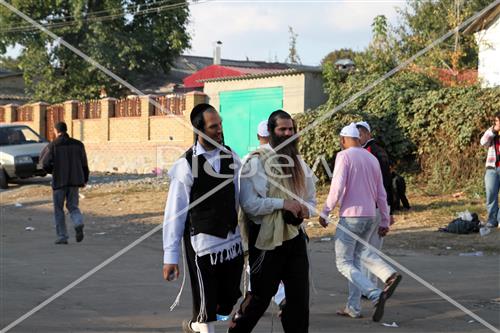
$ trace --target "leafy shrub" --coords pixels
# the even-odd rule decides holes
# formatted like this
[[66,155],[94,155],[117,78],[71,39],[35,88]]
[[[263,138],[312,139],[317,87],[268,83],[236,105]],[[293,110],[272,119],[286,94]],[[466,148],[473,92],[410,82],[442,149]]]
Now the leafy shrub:
[[[336,71],[333,67],[326,65],[324,69],[325,85],[329,98],[327,103],[315,110],[296,117],[299,128],[304,129],[317,121],[318,125],[313,126],[302,134],[300,140],[301,151],[306,161],[312,165],[321,154],[332,166],[336,153],[340,150],[338,134],[342,127],[353,121],[366,120],[370,125],[374,136],[386,149],[391,158],[398,163],[400,171],[416,173],[418,181],[423,182],[432,190],[447,191],[452,189],[477,187],[481,184],[484,171],[485,149],[479,145],[479,139],[485,129],[491,126],[491,117],[496,111],[500,111],[500,88],[482,89],[476,86],[444,88],[437,82],[423,74],[407,71],[401,72],[379,84],[368,93],[362,94],[351,103],[330,115],[330,111],[337,107],[376,80],[380,76],[361,73],[347,74]],[[318,173],[320,180],[327,181],[327,175],[324,171]]]

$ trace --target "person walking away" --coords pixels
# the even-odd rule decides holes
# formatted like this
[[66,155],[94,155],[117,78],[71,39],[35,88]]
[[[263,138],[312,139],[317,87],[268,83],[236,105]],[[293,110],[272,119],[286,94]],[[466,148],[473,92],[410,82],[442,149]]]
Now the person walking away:
[[43,168],[47,173],[52,174],[52,184],[53,195],[54,215],[57,238],[54,244],[68,244],[68,234],[65,221],[64,204],[69,212],[74,226],[76,242],[81,242],[84,237],[84,228],[83,217],[79,207],[79,188],[85,187],[89,179],[89,169],[84,144],[78,140],[70,137],[67,133],[67,125],[63,122],[57,122],[54,127],[54,131],[56,138],[43,149],[40,155],[40,162]]
[[[340,220],[336,230],[335,241],[336,264],[339,272],[348,279],[349,296],[344,311],[345,315],[356,318],[361,316],[361,296],[363,292],[374,305],[373,321],[379,322],[384,314],[385,303],[392,295],[401,280],[401,276],[366,245],[373,230],[378,229],[379,236],[385,236],[389,230],[389,211],[379,163],[373,155],[361,147],[358,130],[354,122],[342,129],[340,133],[340,145],[343,150],[337,154],[333,176],[329,193],[325,204],[318,221],[325,229],[328,225],[327,215],[340,203]],[[362,265],[384,282],[384,288],[380,289],[361,271]],[[376,204],[380,210],[381,218],[380,225],[376,219]]]

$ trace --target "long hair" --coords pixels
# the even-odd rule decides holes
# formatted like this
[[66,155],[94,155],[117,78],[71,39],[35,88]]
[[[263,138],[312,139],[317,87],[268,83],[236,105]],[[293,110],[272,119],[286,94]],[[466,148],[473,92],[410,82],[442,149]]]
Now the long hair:
[[[299,157],[298,144],[298,137],[289,143],[276,152],[279,155],[285,155],[291,158],[293,162],[293,166],[288,166],[288,161],[284,156],[279,156],[279,161],[284,174],[290,176],[290,185],[294,192],[295,193],[301,196],[305,194],[305,175],[301,161]],[[270,134],[270,143],[273,148],[279,145],[290,137],[280,137],[275,134],[275,130],[277,126],[278,119],[292,120],[295,135],[297,132],[296,124],[292,117],[286,112],[282,110],[277,110],[271,114],[268,120],[268,130]]]

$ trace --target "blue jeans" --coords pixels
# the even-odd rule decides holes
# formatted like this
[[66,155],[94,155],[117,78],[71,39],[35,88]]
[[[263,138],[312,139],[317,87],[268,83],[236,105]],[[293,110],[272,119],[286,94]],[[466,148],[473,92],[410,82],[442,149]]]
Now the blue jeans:
[[66,201],[66,207],[70,214],[71,219],[75,228],[83,224],[83,218],[81,213],[78,207],[79,201],[79,187],[64,187],[62,188],[53,190],[53,195],[54,213],[56,230],[57,236],[59,240],[68,240],[68,235],[65,221],[64,204]]
[[[383,240],[384,238],[379,236],[378,232],[378,226],[380,225],[381,219],[381,215],[379,210],[377,207],[376,214],[375,223],[377,227],[371,228],[371,231],[369,235],[368,240],[369,244],[376,248],[376,249],[381,250],[383,244]],[[378,284],[378,279],[376,275],[369,272],[369,270],[364,266],[362,266],[362,272],[371,280],[373,284],[377,286]]]
[[[370,272],[385,282],[395,271],[392,267],[387,264],[374,252],[340,228],[337,227],[335,238],[336,263],[338,271],[349,280],[349,295],[345,311],[353,317],[361,315],[361,294],[367,295],[368,299],[374,303],[378,301],[381,291],[361,270],[363,266]],[[374,232],[374,228],[378,228],[378,224],[375,217],[341,217],[339,224],[363,240],[368,242],[370,235]]]
[[500,218],[499,214],[498,197],[500,186],[500,168],[497,167],[496,169],[486,169],[485,176],[484,181],[485,179],[486,201],[486,206],[488,214],[488,220],[487,222],[493,226],[498,226]]

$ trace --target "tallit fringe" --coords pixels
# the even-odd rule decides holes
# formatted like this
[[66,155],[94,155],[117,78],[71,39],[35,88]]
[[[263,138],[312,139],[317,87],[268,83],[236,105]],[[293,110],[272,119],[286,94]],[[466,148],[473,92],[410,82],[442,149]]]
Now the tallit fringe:
[[306,252],[309,264],[309,277],[311,289],[312,290],[314,294],[318,294],[317,290],[315,286],[314,276],[313,275],[312,264],[310,258],[310,249],[308,245],[309,245],[306,239],[304,239],[304,241],[306,244]]
[[261,252],[251,268],[251,273],[257,273],[259,272],[261,268],[265,257],[266,251],[261,251]]
[[183,262],[183,276],[181,286],[178,294],[175,299],[173,303],[170,307],[170,311],[173,311],[175,308],[180,302],[180,298],[184,288],[186,279],[186,269],[187,263],[185,247],[184,240],[182,240],[182,247],[181,247]]
[[[214,253],[210,253],[210,260],[212,265],[216,265],[219,260],[220,263],[231,260],[243,254],[243,248],[240,242],[233,244],[230,248],[224,249],[222,249]],[[224,251],[227,251],[225,258],[224,256]]]
[[199,313],[197,317],[197,322],[200,323],[206,322],[205,321],[207,317],[206,304],[206,302],[202,274],[198,264],[198,257],[199,256],[195,255],[195,262],[197,270],[197,274],[199,287],[200,299],[200,309]]

